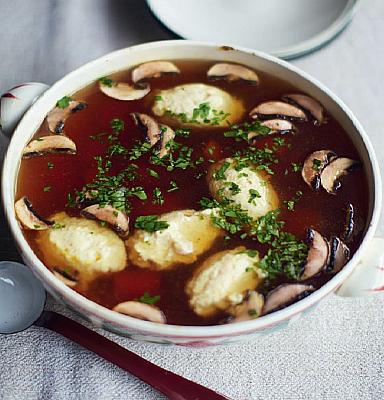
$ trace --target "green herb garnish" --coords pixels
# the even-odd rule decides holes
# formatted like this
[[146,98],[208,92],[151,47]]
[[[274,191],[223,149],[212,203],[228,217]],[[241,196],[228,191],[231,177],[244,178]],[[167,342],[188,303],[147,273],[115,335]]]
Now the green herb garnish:
[[138,300],[139,302],[147,304],[152,305],[156,304],[160,299],[160,295],[152,296],[147,292],[145,292],[142,296],[138,298]]
[[57,107],[64,109],[67,107],[72,99],[68,96],[64,96],[59,100],[57,102]]
[[158,220],[158,216],[154,215],[150,215],[146,216],[140,216],[136,218],[135,224],[135,228],[144,230],[148,232],[153,232],[163,230],[169,227],[169,225],[166,221],[162,221]]

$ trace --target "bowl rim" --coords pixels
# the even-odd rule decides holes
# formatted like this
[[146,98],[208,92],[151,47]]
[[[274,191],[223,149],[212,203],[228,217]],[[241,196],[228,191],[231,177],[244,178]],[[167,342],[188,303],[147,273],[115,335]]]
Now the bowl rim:
[[[27,136],[21,129],[23,120],[31,116],[39,104],[44,101],[45,93],[53,92],[67,80],[95,65],[120,56],[124,54],[162,47],[178,47],[198,46],[214,49],[223,48],[223,44],[185,40],[167,40],[146,43],[121,49],[107,54],[83,65],[56,81],[27,111],[15,129],[4,159],[2,175],[2,198],[5,215],[13,237],[24,260],[46,287],[60,297],[65,304],[82,313],[97,325],[100,319],[104,325],[109,323],[112,327],[130,332],[159,337],[200,339],[238,335],[265,329],[286,320],[312,306],[328,294],[336,290],[351,273],[370,241],[373,237],[379,220],[382,200],[382,192],[379,165],[372,145],[365,130],[349,108],[329,89],[313,77],[287,62],[265,53],[247,48],[236,46],[230,46],[234,50],[254,56],[275,64],[294,73],[314,85],[339,106],[342,111],[352,123],[362,140],[369,158],[373,174],[373,193],[372,197],[373,205],[372,213],[367,230],[358,249],[345,267],[324,285],[307,297],[283,309],[250,321],[246,321],[235,324],[199,326],[160,324],[148,321],[144,321],[115,312],[92,301],[68,287],[52,274],[32,250],[24,236],[15,216],[13,204],[14,190],[17,179],[17,169],[12,168],[11,160],[13,155],[21,153],[14,138]],[[13,182],[9,180],[10,175],[14,177]]]

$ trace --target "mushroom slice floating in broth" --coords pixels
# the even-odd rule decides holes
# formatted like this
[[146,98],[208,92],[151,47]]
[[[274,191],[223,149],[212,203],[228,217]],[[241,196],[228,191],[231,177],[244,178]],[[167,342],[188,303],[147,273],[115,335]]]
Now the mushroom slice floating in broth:
[[129,231],[129,219],[126,214],[120,211],[109,205],[102,206],[98,204],[94,204],[85,208],[81,211],[81,215],[86,218],[94,219],[108,223],[120,236],[124,237],[128,235]]
[[64,126],[66,120],[71,114],[84,109],[88,106],[86,102],[71,100],[65,108],[57,106],[48,113],[47,118],[48,127],[51,132],[56,134],[60,134],[63,132]]
[[23,158],[28,158],[38,156],[40,156],[51,153],[55,153],[76,154],[76,144],[69,138],[65,136],[61,135],[52,135],[50,136],[44,136],[33,140],[24,148],[23,153]]
[[259,104],[259,105],[252,109],[249,115],[253,118],[266,119],[274,119],[278,118],[291,120],[306,121],[307,119],[306,114],[299,108],[293,105],[280,101],[267,101]]
[[22,226],[28,229],[35,230],[42,230],[49,229],[53,224],[54,226],[54,221],[50,221],[43,218],[34,210],[31,203],[28,198],[24,196],[15,203],[15,209],[16,215]]
[[125,301],[127,302],[120,303],[113,308],[113,312],[114,311],[136,318],[162,324],[166,324],[166,318],[162,311],[156,306],[143,303],[136,301]]
[[212,66],[207,72],[207,76],[212,79],[224,79],[230,82],[239,80],[243,80],[254,84],[259,84],[259,79],[256,73],[252,70],[248,68],[241,65],[228,63],[219,63]]
[[176,66],[176,65],[171,62],[167,61],[151,61],[140,65],[132,71],[132,81],[135,83],[144,80],[152,78],[158,78],[165,74],[177,74],[181,72]]
[[359,165],[358,161],[351,159],[343,157],[339,157],[330,161],[330,163],[325,167],[321,173],[321,184],[326,191],[331,194],[336,194],[337,190],[341,187],[341,178],[346,175],[354,169]]
[[300,284],[283,284],[279,286],[267,294],[263,310],[263,314],[267,314],[273,311],[276,311],[290,305],[296,301],[300,300],[307,296],[314,291],[314,287],[310,285]]
[[253,290],[249,290],[246,295],[242,303],[231,307],[229,311],[232,317],[231,316],[227,323],[233,323],[245,321],[254,319],[261,316],[264,303],[264,297],[259,293]]
[[157,121],[148,115],[143,113],[131,113],[136,125],[146,131],[146,138],[152,148],[161,138],[161,129]]
[[346,219],[342,236],[345,241],[349,241],[352,237],[355,226],[355,211],[354,206],[350,203],[347,208],[346,213]]
[[119,100],[126,101],[131,101],[140,99],[146,96],[151,90],[149,84],[143,87],[137,88],[134,86],[127,83],[121,82],[112,82],[109,86],[101,81],[99,83],[99,87],[102,92],[109,97]]
[[307,258],[306,262],[304,265],[300,280],[305,280],[314,276],[321,272],[327,264],[329,257],[329,245],[326,239],[318,232],[313,229],[308,229],[308,240],[310,243],[310,247]]
[[316,122],[316,123],[320,125],[325,121],[324,110],[323,106],[316,100],[306,95],[300,94],[289,94],[282,97],[283,100],[287,102],[300,107],[305,111],[307,111],[310,115]]
[[161,145],[159,153],[159,157],[162,158],[171,152],[167,145],[170,141],[174,139],[175,135],[175,133],[169,126],[163,125],[162,124],[161,131]]
[[330,257],[328,265],[326,267],[326,271],[329,272],[336,273],[340,271],[348,261],[350,257],[350,251],[346,244],[342,240],[337,237],[332,237],[330,241]]
[[304,180],[308,185],[314,189],[319,189],[320,185],[320,176],[323,170],[329,163],[332,159],[336,158],[336,154],[330,150],[319,150],[312,153],[308,156],[304,162],[302,170],[302,176]]

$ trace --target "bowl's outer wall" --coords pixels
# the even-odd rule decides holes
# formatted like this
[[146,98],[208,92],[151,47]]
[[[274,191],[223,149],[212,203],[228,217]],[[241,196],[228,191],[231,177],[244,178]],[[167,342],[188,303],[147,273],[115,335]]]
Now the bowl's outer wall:
[[[381,203],[381,182],[376,157],[366,134],[350,110],[331,92],[321,84],[303,72],[285,62],[268,55],[250,50],[181,40],[175,41],[154,42],[125,49],[106,55],[79,68],[56,83],[42,95],[23,117],[15,131],[6,155],[3,168],[2,193],[5,212],[13,235],[23,258],[51,294],[58,300],[64,303],[98,326],[106,328],[120,334],[156,342],[209,344],[232,340],[227,337],[242,337],[253,332],[266,332],[280,324],[286,324],[288,319],[301,313],[338,288],[349,275],[358,261],[367,243],[373,236],[379,218]],[[290,82],[300,90],[318,99],[339,122],[348,133],[360,155],[369,180],[370,198],[370,208],[365,237],[359,249],[343,270],[322,287],[310,296],[291,306],[262,318],[236,324],[208,327],[186,327],[170,325],[161,325],[139,320],[113,312],[89,300],[67,287],[53,276],[33,252],[26,241],[16,220],[14,211],[15,189],[22,150],[43,121],[48,111],[54,107],[58,99],[75,92],[102,76],[131,67],[140,63],[158,59],[205,59],[241,63],[260,71],[264,71]]]

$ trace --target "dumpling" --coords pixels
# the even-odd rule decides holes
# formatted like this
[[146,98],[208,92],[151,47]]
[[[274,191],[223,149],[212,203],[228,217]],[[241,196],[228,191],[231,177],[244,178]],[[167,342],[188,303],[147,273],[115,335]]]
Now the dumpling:
[[213,254],[204,261],[196,270],[186,286],[186,293],[189,297],[189,303],[194,312],[198,315],[204,317],[209,317],[232,306],[242,302],[247,290],[254,290],[260,283],[263,279],[265,275],[257,266],[259,259],[257,254],[253,257],[251,257],[244,246],[239,247]]
[[133,234],[126,242],[129,260],[134,264],[140,267],[160,270],[169,269],[178,264],[190,264],[196,261],[199,256],[210,248],[216,239],[223,234],[222,230],[214,225],[211,220],[211,216],[214,210],[194,211],[196,210],[180,210],[161,215],[159,219],[168,223],[169,227],[163,230],[153,232],[137,229]]
[[166,123],[178,122],[186,126],[225,127],[240,120],[244,113],[244,107],[242,101],[223,90],[214,86],[197,83],[191,83],[177,86],[173,88],[160,91],[156,97],[152,110],[155,115],[163,118]]
[[37,242],[47,265],[63,271],[68,271],[72,275],[76,275],[79,281],[90,279],[100,273],[115,272],[123,270],[126,265],[126,252],[123,240],[115,233],[106,227],[102,227],[98,222],[82,218],[72,217],[68,216],[65,212],[54,214],[50,219],[55,221],[59,228],[39,231],[38,235]]
[[[216,163],[211,166],[208,172],[207,179],[210,190],[213,196],[218,200],[224,197],[228,198],[248,212],[248,215],[255,219],[257,219],[271,211],[279,207],[279,202],[278,196],[271,184],[266,173],[262,171],[256,171],[247,166],[238,171],[235,168],[235,163],[233,159],[227,158]],[[235,185],[236,190],[232,189]]]

